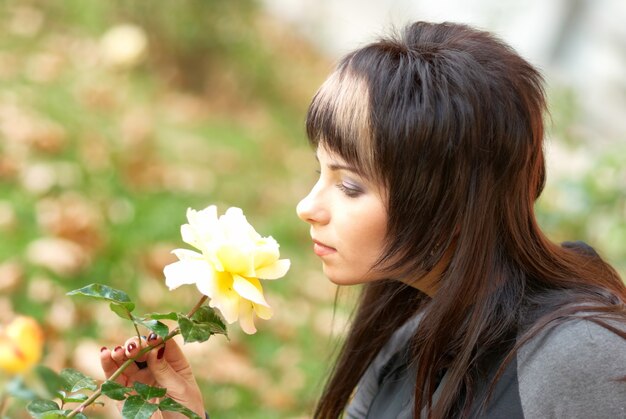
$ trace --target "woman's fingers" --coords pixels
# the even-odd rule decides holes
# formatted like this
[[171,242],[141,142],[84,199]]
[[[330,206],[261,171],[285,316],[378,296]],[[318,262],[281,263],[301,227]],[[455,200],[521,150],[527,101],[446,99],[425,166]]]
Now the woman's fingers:
[[[142,338],[142,347],[138,345],[139,340],[136,336],[127,340],[123,346],[116,346],[112,351],[106,348],[102,348],[100,356],[102,367],[106,377],[109,377],[121,366],[130,359],[136,357],[141,349],[146,346],[145,340]],[[136,360],[146,362],[146,367],[141,368],[134,362],[127,365],[123,372],[115,381],[125,386],[131,384],[136,381],[151,385],[155,382],[151,372],[147,367],[146,356],[144,353]]]
[[[151,351],[156,353],[157,356],[162,348],[165,348],[161,353],[162,358],[173,368],[173,370],[179,373],[186,371],[190,369],[188,361],[183,352],[178,344],[174,339],[169,339],[165,345]],[[161,339],[157,338],[152,346],[163,343]]]
[[[107,378],[111,376],[120,366],[130,359],[137,357],[135,361],[143,361],[147,363],[147,368],[140,369],[135,362],[128,365],[124,371],[115,381],[126,386],[130,386],[137,381],[147,384],[166,388],[170,397],[200,414],[203,412],[203,406],[202,395],[193,376],[188,362],[178,344],[172,338],[164,343],[156,334],[152,333],[146,338],[140,339],[136,337],[129,338],[122,346],[118,346],[111,350],[102,347],[100,358],[103,369]],[[138,357],[139,352],[146,346],[150,346],[154,348]]]
[[147,354],[148,366],[152,373],[155,379],[160,385],[176,392],[184,392],[185,384],[172,364],[171,359],[176,348],[179,348],[174,341],[170,339],[164,345],[160,339],[156,341],[156,345],[161,345],[154,349]]
[[[193,410],[200,415],[203,411],[203,402],[201,393],[185,357],[177,343],[172,338],[160,346],[149,352],[147,357],[148,363],[148,367],[159,386],[167,388],[167,394],[175,400],[185,406]],[[160,344],[161,340],[156,341]]]
[[[111,350],[105,347],[102,348],[100,354],[100,359],[101,365],[107,379],[116,371],[123,362],[122,357],[124,357],[124,350],[119,346]],[[119,376],[115,381],[122,385],[126,385],[125,379]]]
[[145,362],[146,357],[145,354],[138,356],[139,352],[146,346],[145,339],[138,340],[140,339],[135,336],[130,338],[124,343],[125,355],[127,359],[135,358],[135,362],[127,367],[126,371],[130,374],[134,373],[141,369],[137,363],[138,362]]
[[116,346],[111,352],[111,357],[115,362],[118,366],[119,366],[124,363],[127,359],[124,348],[121,346]]

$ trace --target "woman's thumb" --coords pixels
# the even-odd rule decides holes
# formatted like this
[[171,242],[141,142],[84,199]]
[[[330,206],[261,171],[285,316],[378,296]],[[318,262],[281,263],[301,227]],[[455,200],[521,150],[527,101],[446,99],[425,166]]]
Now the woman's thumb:
[[167,348],[167,341],[166,343],[157,348],[150,351],[147,355],[148,366],[159,386],[168,389],[168,393],[173,394],[184,394],[185,388],[185,382],[180,376],[172,367],[164,355]]

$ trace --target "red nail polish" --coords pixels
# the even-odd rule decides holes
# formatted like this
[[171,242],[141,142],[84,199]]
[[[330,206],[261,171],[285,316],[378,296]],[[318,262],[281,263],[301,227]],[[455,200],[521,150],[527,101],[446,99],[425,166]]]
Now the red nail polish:
[[121,346],[117,346],[114,348],[114,352],[116,352],[122,349],[122,348]]
[[128,352],[132,352],[136,347],[135,343],[132,342],[128,344],[127,347]]
[[148,337],[147,341],[152,341],[157,339],[157,335],[155,333],[151,333]]
[[162,359],[164,354],[165,348],[166,347],[162,347],[158,350],[157,355],[157,359]]
[[106,348],[108,347],[103,346],[100,350],[102,352],[108,349]]

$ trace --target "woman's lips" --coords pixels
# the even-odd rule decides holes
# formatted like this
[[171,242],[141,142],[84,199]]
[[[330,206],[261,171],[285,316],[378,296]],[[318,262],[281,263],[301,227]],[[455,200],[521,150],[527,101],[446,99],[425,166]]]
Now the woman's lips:
[[329,255],[335,253],[336,253],[336,249],[333,248],[325,245],[320,242],[313,240],[314,244],[313,249],[315,254],[320,257]]

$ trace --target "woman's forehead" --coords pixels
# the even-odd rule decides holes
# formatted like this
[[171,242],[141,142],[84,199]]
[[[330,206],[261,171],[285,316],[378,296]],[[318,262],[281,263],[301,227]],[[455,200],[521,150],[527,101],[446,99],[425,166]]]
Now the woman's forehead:
[[333,166],[340,166],[355,172],[359,171],[357,166],[350,162],[347,162],[341,155],[325,146],[324,142],[320,142],[317,147],[315,155],[318,162],[328,165]]

